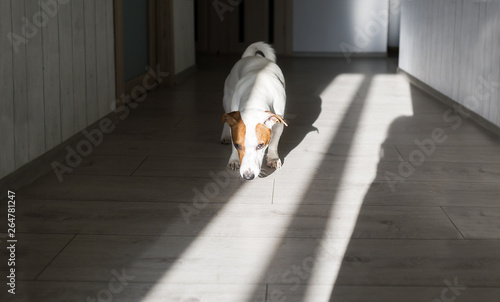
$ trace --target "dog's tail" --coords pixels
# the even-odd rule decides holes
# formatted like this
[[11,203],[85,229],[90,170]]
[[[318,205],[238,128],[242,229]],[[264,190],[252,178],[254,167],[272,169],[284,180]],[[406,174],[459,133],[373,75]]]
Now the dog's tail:
[[264,42],[256,42],[247,47],[247,48],[243,54],[242,57],[243,58],[251,56],[259,56],[264,57],[268,59],[273,62],[276,62],[276,57],[274,49],[268,44]]

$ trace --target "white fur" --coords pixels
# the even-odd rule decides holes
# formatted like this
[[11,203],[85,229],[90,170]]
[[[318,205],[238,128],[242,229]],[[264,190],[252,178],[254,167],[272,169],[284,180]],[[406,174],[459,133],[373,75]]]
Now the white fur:
[[[285,81],[282,72],[276,63],[276,56],[271,46],[262,42],[258,42],[249,46],[245,51],[242,57],[232,69],[225,82],[223,105],[225,113],[240,111],[242,119],[246,126],[245,147],[245,156],[240,164],[238,152],[233,145],[233,151],[227,167],[235,170],[240,168],[240,175],[244,177],[252,174],[256,176],[260,173],[260,169],[267,146],[261,150],[255,150],[258,144],[255,131],[257,124],[261,123],[272,129],[267,161],[267,165],[274,168],[281,168],[281,163],[277,150],[279,139],[283,130],[283,124],[269,121],[271,114],[266,110],[283,118],[286,104]],[[228,124],[224,124],[221,140],[224,143],[231,143],[231,130]],[[257,54],[259,50],[264,54],[265,58]]]
[[276,57],[274,49],[269,45],[263,42],[256,42],[247,47],[247,48],[243,54],[242,57],[243,58],[251,56],[255,56],[257,51],[259,51],[259,50],[263,52],[265,57],[271,61],[275,63],[276,63]]

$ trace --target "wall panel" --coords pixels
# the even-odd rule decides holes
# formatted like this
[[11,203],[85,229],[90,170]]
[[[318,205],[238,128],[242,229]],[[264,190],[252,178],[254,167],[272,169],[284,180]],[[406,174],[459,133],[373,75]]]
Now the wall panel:
[[[113,0],[83,0],[61,1],[57,8],[52,5],[42,6],[39,0],[1,0],[0,5],[0,123],[0,179],[38,157],[83,129],[111,111],[109,104],[115,98],[113,8]],[[9,36],[15,36],[23,42],[10,43]]]
[[73,93],[75,125],[75,131],[79,131],[85,128],[87,124],[87,113],[86,90],[86,72],[85,65],[86,67],[85,44],[85,29],[84,24],[85,20],[84,15],[84,0],[71,0],[72,14],[72,45],[73,53],[72,51],[73,63],[73,74],[72,78],[73,82]]
[[62,140],[65,140],[72,136],[75,132],[75,118],[74,114],[73,87],[73,82],[72,78],[73,72],[73,58],[72,35],[72,15],[71,2],[67,4],[59,7],[58,21],[59,25],[59,41],[60,55],[59,59],[60,63],[61,107],[61,124]]
[[420,1],[403,1],[401,36],[400,68],[440,92],[476,113],[492,123],[500,127],[499,116],[499,105],[500,101],[498,80],[500,71],[500,2],[492,1],[442,0],[438,1],[422,0]]
[[109,112],[108,97],[108,67],[107,44],[106,15],[106,3],[102,1],[96,1],[96,51],[96,70],[97,92],[97,105],[98,119],[104,116]]
[[46,25],[42,27],[43,62],[44,70],[44,86],[45,128],[45,135],[46,149],[49,150],[61,142],[62,137],[61,120],[60,84],[60,65],[59,58],[60,54],[59,49],[59,34],[58,17],[49,17]]
[[[26,46],[27,54],[26,60],[27,64],[27,91],[28,113],[29,158],[31,160],[43,153],[45,149],[45,115],[44,92],[43,50],[42,45],[42,37],[41,30],[37,29],[37,34],[30,38]],[[27,0],[25,11],[27,16],[32,16],[42,11],[37,1]]]
[[108,88],[107,91],[107,112],[115,109],[114,104],[114,100],[116,99],[115,84],[115,58],[114,49],[115,45],[114,40],[114,34],[113,1],[106,1],[106,37],[107,45],[106,43],[107,64],[108,62],[107,71]]
[[[20,43],[15,50],[13,56],[13,64],[14,68],[12,77],[14,82],[14,124],[15,146],[15,153],[14,160],[17,166],[27,163],[29,161],[28,144],[28,115],[27,92],[27,80],[26,76],[27,66],[26,61],[27,57],[26,50],[26,43]],[[22,33],[23,23],[22,18],[25,14],[25,1],[12,1],[12,31],[16,33]]]
[[0,18],[0,36],[4,40],[0,44],[0,109],[1,107],[0,116],[1,138],[0,145],[0,177],[4,176],[15,169],[14,154],[15,154],[14,139],[14,113],[13,90],[13,47],[9,41],[8,36],[12,31],[11,1],[0,1],[0,12],[2,15]]
[[[86,96],[87,106],[86,110],[87,114],[87,124],[90,124],[90,121],[95,121],[98,117],[97,81],[96,39],[96,0],[84,0],[84,20],[85,42],[85,59],[86,67],[85,65],[86,85]],[[100,30],[99,34],[103,34]]]
[[500,125],[500,54],[500,35],[498,34],[498,30],[500,27],[500,19],[498,16],[500,12],[500,2],[492,2],[488,4],[487,12],[488,10],[488,23],[490,24],[491,34],[491,60],[488,66],[491,66],[491,77],[490,82],[492,85],[492,89],[490,98],[491,102],[491,109],[489,113],[489,120],[493,121],[495,124]]

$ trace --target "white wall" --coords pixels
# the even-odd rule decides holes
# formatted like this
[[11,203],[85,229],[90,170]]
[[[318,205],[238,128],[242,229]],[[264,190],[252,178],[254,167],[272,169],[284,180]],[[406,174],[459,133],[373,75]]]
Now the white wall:
[[177,74],[195,65],[195,51],[194,28],[194,0],[174,0],[173,5],[174,27],[174,39],[175,73]]
[[403,1],[401,21],[400,68],[452,99],[470,109],[494,124],[500,127],[500,1],[440,0],[421,0],[419,1]]
[[[115,98],[113,8],[113,0],[60,0],[59,8],[49,7],[42,8],[37,0],[0,0],[0,179],[46,152],[110,112],[110,105]],[[9,35],[14,42],[9,41]]]
[[386,53],[387,48],[388,26],[388,17],[389,11],[388,0],[294,0],[293,15],[293,52],[314,52],[343,53],[347,50],[355,53],[372,52]]

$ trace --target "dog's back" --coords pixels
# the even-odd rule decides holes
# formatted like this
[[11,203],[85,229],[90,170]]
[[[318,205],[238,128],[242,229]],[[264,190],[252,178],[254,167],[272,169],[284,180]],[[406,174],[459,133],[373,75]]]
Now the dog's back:
[[[284,115],[285,104],[286,100],[284,77],[280,69],[276,64],[276,56],[273,48],[269,45],[263,42],[256,42],[247,47],[240,60],[236,63],[227,78],[225,83],[223,104],[225,112],[230,112],[239,110],[250,109],[268,110],[280,115]],[[253,88],[258,86],[258,90]]]

